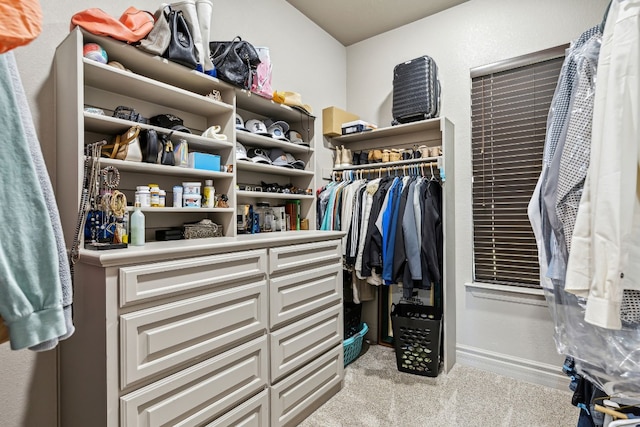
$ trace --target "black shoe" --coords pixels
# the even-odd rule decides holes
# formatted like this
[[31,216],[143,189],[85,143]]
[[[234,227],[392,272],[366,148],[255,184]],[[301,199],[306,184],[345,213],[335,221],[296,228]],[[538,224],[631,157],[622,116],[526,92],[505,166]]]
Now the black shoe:
[[360,153],[354,151],[352,155],[352,164],[355,165],[359,165],[360,163]]
[[368,154],[370,154],[366,151],[361,151],[359,154],[359,164],[362,165],[368,164]]

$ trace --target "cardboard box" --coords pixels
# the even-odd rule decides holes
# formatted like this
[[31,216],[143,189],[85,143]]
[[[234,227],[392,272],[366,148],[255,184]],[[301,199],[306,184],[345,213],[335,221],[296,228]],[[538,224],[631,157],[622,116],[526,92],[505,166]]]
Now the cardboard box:
[[189,167],[192,168],[220,172],[220,156],[207,153],[195,152],[189,152]]
[[342,124],[348,122],[360,119],[359,116],[340,109],[336,107],[328,107],[322,110],[323,131],[323,135],[331,137],[342,135]]

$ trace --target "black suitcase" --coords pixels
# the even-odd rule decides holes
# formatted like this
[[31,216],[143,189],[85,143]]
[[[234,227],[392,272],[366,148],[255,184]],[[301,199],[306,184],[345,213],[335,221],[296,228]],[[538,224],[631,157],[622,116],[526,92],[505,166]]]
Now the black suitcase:
[[438,117],[440,108],[440,87],[437,66],[433,58],[426,55],[394,66],[392,115],[394,119],[392,123],[394,125]]

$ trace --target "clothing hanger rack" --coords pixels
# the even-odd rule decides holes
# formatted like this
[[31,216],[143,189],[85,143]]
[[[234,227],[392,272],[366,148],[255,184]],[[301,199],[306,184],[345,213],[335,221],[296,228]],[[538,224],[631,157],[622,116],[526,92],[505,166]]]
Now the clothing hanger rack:
[[369,178],[379,178],[385,176],[399,176],[398,172],[402,172],[402,175],[419,175],[434,179],[440,179],[440,171],[438,162],[423,162],[418,163],[384,166],[380,163],[380,167],[375,168],[369,167],[355,168],[351,168],[347,170],[339,171],[334,171],[331,178],[336,181],[343,180],[349,180]]

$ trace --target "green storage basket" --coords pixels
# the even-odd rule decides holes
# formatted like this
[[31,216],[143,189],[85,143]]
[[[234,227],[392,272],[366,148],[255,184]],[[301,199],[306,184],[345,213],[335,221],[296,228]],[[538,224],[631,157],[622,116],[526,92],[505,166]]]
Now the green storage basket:
[[362,349],[362,345],[364,337],[368,331],[368,325],[363,322],[358,333],[348,339],[343,341],[344,355],[344,365],[345,367],[352,362],[359,356]]

